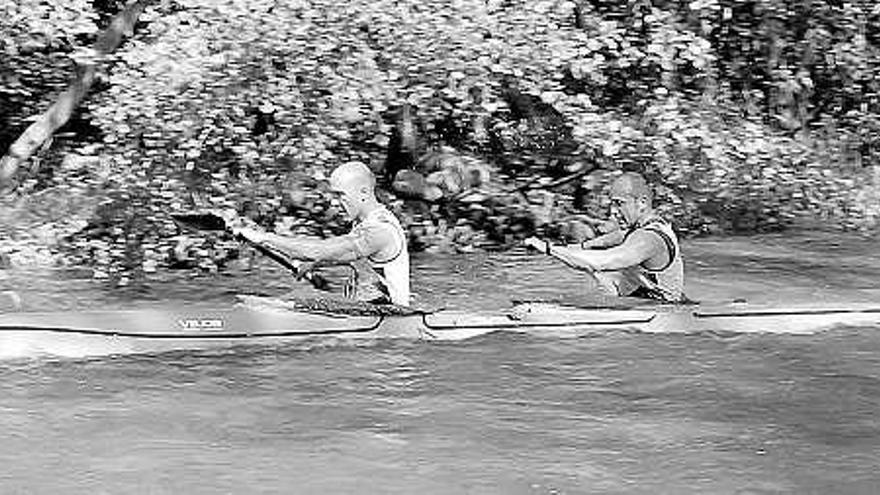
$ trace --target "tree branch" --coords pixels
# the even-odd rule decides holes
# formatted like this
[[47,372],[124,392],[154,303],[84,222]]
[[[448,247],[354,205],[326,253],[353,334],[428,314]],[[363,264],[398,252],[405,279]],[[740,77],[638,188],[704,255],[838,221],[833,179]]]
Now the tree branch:
[[8,153],[0,159],[0,190],[7,189],[22,163],[26,161],[60,128],[68,122],[74,111],[82,101],[94,82],[100,59],[114,51],[122,42],[124,37],[132,33],[138,18],[146,7],[157,0],[137,0],[130,3],[118,14],[114,17],[107,29],[99,35],[88,57],[78,60],[74,76],[68,87],[51,107],[36,119],[9,148]]

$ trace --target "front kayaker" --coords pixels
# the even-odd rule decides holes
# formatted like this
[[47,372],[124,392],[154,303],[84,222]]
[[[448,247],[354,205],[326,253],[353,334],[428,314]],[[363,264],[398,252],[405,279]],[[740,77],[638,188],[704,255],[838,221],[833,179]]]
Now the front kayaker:
[[268,245],[280,250],[292,258],[311,262],[348,263],[358,260],[365,260],[374,273],[374,286],[379,296],[361,297],[375,303],[391,303],[407,306],[410,302],[410,280],[407,235],[395,215],[379,202],[375,195],[375,177],[367,166],[359,162],[350,162],[337,167],[329,178],[330,192],[349,218],[356,223],[348,234],[322,239],[317,239],[299,236],[283,236],[244,226],[235,227],[234,232],[255,243]]
[[670,224],[653,210],[651,189],[641,174],[627,171],[612,183],[610,195],[612,219],[621,227],[580,245],[568,246],[555,246],[544,240],[533,237],[525,240],[527,246],[540,250],[575,268],[593,273],[602,288],[611,295],[622,296],[643,297],[668,302],[680,302],[686,300],[683,290],[684,276],[684,266],[677,237]]

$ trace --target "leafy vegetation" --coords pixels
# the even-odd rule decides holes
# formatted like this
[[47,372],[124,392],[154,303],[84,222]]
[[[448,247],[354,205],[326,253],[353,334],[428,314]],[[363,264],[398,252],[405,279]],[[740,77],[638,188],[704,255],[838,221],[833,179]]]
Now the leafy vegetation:
[[[166,213],[195,206],[232,207],[279,231],[326,235],[343,229],[319,192],[319,180],[341,161],[361,160],[377,171],[387,199],[406,220],[414,248],[502,246],[536,229],[575,237],[586,234],[585,221],[605,214],[602,190],[617,169],[643,170],[655,183],[662,208],[686,234],[779,229],[804,216],[846,228],[871,228],[880,218],[880,160],[880,8],[867,2],[832,2],[824,0],[567,1],[519,0],[392,1],[160,0],[145,8],[131,37],[105,59],[92,91],[70,121],[17,175],[12,195],[3,200],[8,212],[34,211],[35,197],[61,197],[78,207],[52,221],[68,262],[91,264],[110,277],[179,264],[216,268],[236,253],[217,239],[183,240]],[[117,1],[0,0],[0,120],[0,143],[5,150],[68,83],[79,56],[124,6]],[[1,234],[22,239],[30,229],[10,222]]]

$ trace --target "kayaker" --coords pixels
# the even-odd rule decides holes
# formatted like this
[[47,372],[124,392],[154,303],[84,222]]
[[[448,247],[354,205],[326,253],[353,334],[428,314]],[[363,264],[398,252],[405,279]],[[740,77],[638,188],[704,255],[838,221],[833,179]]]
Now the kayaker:
[[554,246],[545,240],[534,237],[527,239],[524,244],[554,257],[575,268],[592,273],[605,291],[616,296],[644,297],[669,302],[678,302],[686,300],[683,291],[684,269],[678,239],[670,223],[659,216],[653,209],[651,189],[642,175],[634,172],[626,172],[612,183],[610,192],[611,208],[611,218],[621,227],[580,245]]
[[253,242],[265,244],[278,249],[295,259],[320,263],[348,263],[358,260],[365,260],[374,273],[374,287],[378,293],[378,297],[360,297],[376,303],[392,303],[405,306],[410,304],[410,280],[407,235],[395,215],[379,202],[375,195],[375,176],[365,164],[358,162],[348,162],[336,168],[329,178],[330,193],[341,206],[345,213],[356,224],[348,234],[324,239],[317,239],[300,236],[284,236],[240,225],[233,228],[234,233],[242,236]]

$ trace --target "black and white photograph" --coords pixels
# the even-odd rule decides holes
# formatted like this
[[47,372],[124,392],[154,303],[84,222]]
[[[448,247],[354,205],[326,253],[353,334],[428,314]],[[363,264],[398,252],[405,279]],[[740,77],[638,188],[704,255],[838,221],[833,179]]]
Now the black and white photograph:
[[705,495],[875,495],[880,489],[880,1],[866,0],[0,0],[0,494]]

